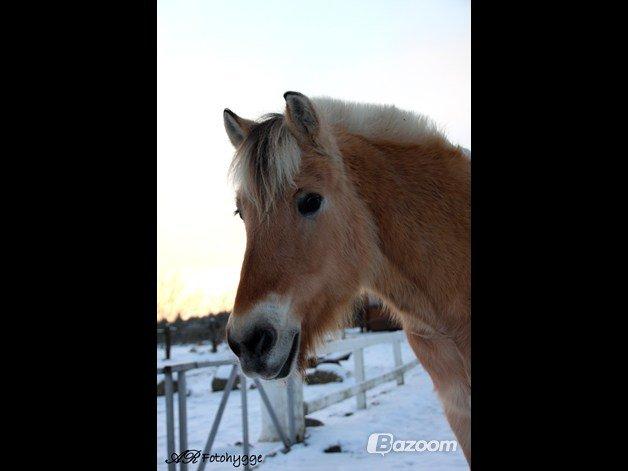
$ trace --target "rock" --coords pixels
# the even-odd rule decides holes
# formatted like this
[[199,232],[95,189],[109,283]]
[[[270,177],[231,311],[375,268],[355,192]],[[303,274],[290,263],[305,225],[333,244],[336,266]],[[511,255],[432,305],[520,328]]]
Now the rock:
[[[164,379],[157,384],[157,396],[164,396],[165,394],[165,388]],[[176,393],[178,390],[178,384],[176,380],[173,380],[173,391]]]
[[[225,387],[229,377],[231,374],[233,367],[232,365],[222,365],[217,368],[214,374],[212,381],[212,391],[223,391]],[[235,381],[234,389],[238,389],[240,378],[238,374]]]
[[317,370],[307,374],[305,378],[305,383],[309,385],[314,384],[325,384],[335,382],[343,382],[343,378],[337,374],[331,371],[321,370]]
[[343,415],[346,417],[353,415],[353,412],[348,412]]
[[[219,391],[223,391],[225,388],[227,384],[228,379],[213,377],[211,387],[213,392]],[[239,389],[238,387],[240,378],[237,376],[235,381],[233,389]]]
[[338,453],[342,451],[341,448],[342,447],[338,444],[330,446],[323,451],[326,453]]
[[[339,377],[343,379],[347,378],[347,374],[348,372],[346,368],[340,365],[332,364],[326,363],[328,364],[321,364],[314,370],[319,371],[330,372],[335,374]],[[305,371],[309,373],[314,371]]]
[[326,363],[340,365],[341,360],[342,361],[346,361],[350,358],[351,354],[351,352],[350,352],[346,354],[345,355],[333,358],[334,357],[327,357],[319,358],[318,360],[318,364],[324,364]]
[[342,361],[347,361],[350,357],[352,353],[353,352],[350,352],[342,356],[335,358],[335,361],[339,362]]
[[351,355],[351,352],[342,356],[334,358],[326,357],[317,357],[319,358],[312,357],[308,358],[306,362],[306,368],[315,368],[319,365],[324,364],[333,364],[340,365],[340,361],[345,361],[349,359]]
[[308,427],[315,427],[322,426],[325,424],[321,421],[313,418],[305,417],[305,426]]

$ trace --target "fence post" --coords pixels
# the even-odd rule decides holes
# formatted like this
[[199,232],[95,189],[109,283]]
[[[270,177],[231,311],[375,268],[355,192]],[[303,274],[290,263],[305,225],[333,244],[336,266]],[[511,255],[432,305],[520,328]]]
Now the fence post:
[[171,330],[169,326],[165,326],[164,332],[165,340],[165,358],[166,360],[170,360],[171,343]]
[[[364,365],[363,349],[360,348],[354,351],[354,373],[356,384],[363,382],[365,380]],[[365,392],[361,392],[356,395],[358,409],[366,409],[366,396]]]
[[[299,374],[295,372],[284,380],[260,381],[282,427],[290,436],[291,443],[302,441],[305,434],[305,421],[303,409],[303,383]],[[263,408],[261,418],[262,422],[261,432],[259,437],[259,441],[266,442],[272,442],[279,441],[280,437],[274,426],[269,413]],[[294,421],[294,434],[291,430],[290,418],[292,417]]]
[[248,462],[249,448],[248,420],[247,390],[247,379],[240,369],[240,377],[241,399],[242,413],[243,449],[243,454],[247,456],[247,464],[243,467],[246,471],[250,470],[250,466]]
[[[177,386],[178,394],[179,431],[179,453],[183,453],[188,448],[187,435],[187,412],[186,403],[187,395],[185,370],[180,370],[177,375],[178,387]],[[187,463],[181,460],[179,471],[187,471]]]
[[266,393],[264,388],[259,379],[254,379],[255,384],[257,385],[260,396],[265,406],[271,420],[276,431],[279,435],[285,447],[284,452],[290,451],[291,444],[282,427],[282,425],[279,421],[274,410],[273,406]]
[[[167,442],[167,458],[170,459],[175,451],[174,408],[173,389],[172,370],[170,366],[166,366],[164,369],[164,390],[165,394],[166,416]],[[168,463],[168,471],[176,471],[176,466],[175,461]]]
[[294,407],[295,397],[295,379],[293,374],[287,378],[287,388],[288,422],[289,438],[292,444],[296,443],[296,436],[295,413]]
[[[394,340],[393,343],[393,348],[395,367],[398,367],[402,365],[401,344],[400,340]],[[397,379],[397,385],[404,385],[404,375],[402,372]]]

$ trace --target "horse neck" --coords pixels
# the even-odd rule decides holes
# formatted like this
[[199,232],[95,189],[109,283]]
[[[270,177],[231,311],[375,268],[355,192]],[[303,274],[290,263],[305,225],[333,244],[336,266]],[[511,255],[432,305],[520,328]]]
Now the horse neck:
[[346,172],[358,198],[362,201],[374,223],[379,239],[373,250],[374,278],[368,289],[372,289],[404,317],[410,317],[438,331],[466,330],[469,318],[470,276],[470,163],[460,150],[439,137],[430,138],[421,144],[401,144],[384,141],[373,141],[360,136],[340,132],[336,135],[339,148],[344,160]]

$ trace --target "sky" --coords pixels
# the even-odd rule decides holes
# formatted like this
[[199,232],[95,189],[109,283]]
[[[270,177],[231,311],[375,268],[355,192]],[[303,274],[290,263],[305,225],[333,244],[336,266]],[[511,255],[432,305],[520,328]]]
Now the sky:
[[451,142],[471,148],[471,35],[470,2],[461,0],[264,1],[158,0],[158,120],[158,317],[173,318],[179,311],[184,318],[232,308],[246,241],[242,221],[234,214],[234,189],[227,176],[233,149],[225,133],[222,112],[228,107],[242,117],[253,119],[270,112],[283,112],[283,93],[291,89],[309,96],[327,96],[354,101],[388,104],[429,115],[446,133]]

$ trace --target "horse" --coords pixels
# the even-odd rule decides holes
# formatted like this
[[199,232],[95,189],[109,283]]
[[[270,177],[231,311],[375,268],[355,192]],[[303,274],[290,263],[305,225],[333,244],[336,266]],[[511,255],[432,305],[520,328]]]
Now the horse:
[[243,119],[227,108],[224,112],[224,126],[235,151],[229,171],[236,188],[236,213],[244,222],[247,239],[235,301],[227,326],[227,339],[245,374],[266,379],[279,379],[304,370],[307,359],[327,333],[343,325],[357,298],[366,293],[380,298],[405,331],[409,344],[431,378],[447,419],[470,465],[471,457],[470,179],[470,156],[465,148],[451,144],[430,118],[394,107],[350,102],[325,97],[311,99],[299,92],[285,92],[285,113],[268,114],[256,120]]

